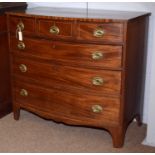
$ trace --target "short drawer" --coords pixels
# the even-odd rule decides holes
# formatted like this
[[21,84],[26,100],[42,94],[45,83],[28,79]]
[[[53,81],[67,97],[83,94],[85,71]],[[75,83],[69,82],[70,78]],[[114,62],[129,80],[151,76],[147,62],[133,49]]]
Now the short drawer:
[[71,39],[73,36],[73,22],[69,21],[62,21],[48,20],[38,19],[37,22],[37,29],[38,35],[45,37],[55,38],[66,39]]
[[67,123],[70,123],[78,125],[86,125],[102,127],[104,125],[110,126],[117,125],[119,124],[120,104],[120,99],[118,98],[110,98],[102,96],[97,96],[93,95],[89,96],[81,94],[81,95],[70,93],[64,91],[60,91],[56,89],[45,89],[39,85],[35,85],[29,84],[23,81],[18,82],[16,82],[20,80],[16,79],[13,83],[14,88],[13,91],[14,99],[14,103],[16,103],[20,104],[20,107],[28,109],[41,115],[41,114],[46,115],[46,118],[54,119],[60,121]]
[[30,58],[25,58],[27,57],[20,58],[16,56],[16,57],[13,58],[13,74],[16,74],[20,76],[26,77],[37,80],[38,81],[43,85],[47,87],[53,87],[63,89],[69,89],[71,90],[75,88],[76,89],[80,91],[87,92],[92,93],[90,94],[96,93],[101,94],[105,93],[106,94],[111,94],[120,95],[121,81],[121,71],[96,70],[73,67],[63,65],[58,65],[47,63],[39,62]]
[[123,41],[123,24],[121,23],[92,23],[80,22],[78,23],[77,32],[77,39],[87,41],[95,41],[105,43],[122,43]]
[[68,43],[62,42],[55,42],[43,40],[27,38],[25,37],[23,43],[19,42],[16,38],[12,36],[10,43],[12,52],[13,51],[20,54],[24,53],[26,55],[32,55],[36,57],[38,57],[45,60],[51,60],[56,61],[61,64],[67,64],[69,65],[87,68],[100,68],[100,69],[104,68],[117,69],[121,69],[122,65],[122,46],[103,45],[83,44]]
[[34,35],[36,27],[35,29],[35,19],[30,17],[21,17],[13,16],[9,16],[9,30],[16,36],[18,26],[19,27],[20,27],[24,35],[25,34],[30,34]]

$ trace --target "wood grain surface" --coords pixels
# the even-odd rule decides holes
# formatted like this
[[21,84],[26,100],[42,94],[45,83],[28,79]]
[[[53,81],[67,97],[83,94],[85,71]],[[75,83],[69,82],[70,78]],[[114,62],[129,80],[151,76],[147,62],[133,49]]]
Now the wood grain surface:
[[[113,12],[105,11],[92,14],[93,11],[88,14],[74,10],[74,14],[68,14],[68,12],[64,12],[53,9],[38,8],[25,11],[7,13],[10,33],[10,49],[13,102],[14,118],[18,121],[20,114],[20,109],[23,108],[39,115],[45,118],[73,125],[80,125],[104,128],[111,134],[114,147],[122,147],[124,143],[125,134],[128,126],[133,119],[136,118],[139,126],[141,123],[141,114],[143,97],[145,70],[146,47],[147,39],[148,17],[149,13]],[[19,40],[15,37],[17,25],[20,20],[26,25],[23,31],[24,38],[22,42],[26,47],[22,50],[18,48]],[[52,26],[57,26],[59,33],[51,35],[50,30]],[[100,59],[93,59],[94,53],[99,53]],[[20,65],[26,65],[26,71],[22,72]],[[94,78],[100,79],[97,83],[101,85],[94,85]],[[22,89],[26,90],[26,96],[20,93]],[[98,35],[93,35],[97,33]]]
[[[104,125],[111,126],[115,126],[120,123],[119,122],[119,107],[120,105],[119,98],[111,98],[100,96],[92,95],[88,96],[83,94],[79,95],[75,93],[69,93],[65,91],[61,91],[56,89],[46,89],[42,87],[27,83],[23,83],[21,80],[19,83],[17,78],[14,82],[14,94],[15,102],[19,103],[21,108],[22,107],[32,110],[30,109],[32,108],[37,110],[34,111],[41,111],[48,114],[49,118],[51,119],[56,118],[60,121],[67,119],[70,124],[73,123],[77,125],[89,125],[103,127]],[[97,104],[102,106],[104,110],[100,113],[94,113],[92,110],[92,106]],[[28,91],[28,96],[26,97],[20,95],[20,90],[24,88]]]
[[[89,44],[85,44],[66,42],[58,42],[58,41],[34,39],[25,37],[23,42],[25,45],[25,49],[23,50],[18,49],[18,45],[19,41],[13,36],[11,36],[11,41],[10,45],[12,50],[11,52],[16,53],[20,55],[25,54],[25,56],[33,56],[49,62],[55,61],[57,63],[65,65],[66,64],[73,66],[82,67],[92,68],[105,69],[121,70],[122,68],[122,46],[99,45]],[[97,52],[98,52],[102,53],[103,57],[102,58],[98,60],[93,60],[92,55],[96,53]],[[43,44],[44,46],[41,45]]]
[[[15,56],[13,60],[13,71],[14,75],[17,74],[24,77],[29,77],[38,81],[41,85],[45,85],[47,87],[66,88],[70,88],[79,89],[82,91],[81,93],[89,92],[94,93],[98,93],[103,94],[103,93],[116,95],[120,95],[121,81],[121,72],[119,71],[100,70],[96,70],[81,68],[76,68],[74,67],[57,65],[45,63],[41,63],[32,59],[25,59],[25,57],[22,58]],[[92,82],[95,77],[99,77],[103,79],[103,84],[101,85],[93,85],[93,82]],[[22,63],[23,64],[27,66],[27,70],[24,74],[20,71],[19,67]]]
[[8,33],[7,26],[7,19],[5,13],[6,11],[10,11],[15,10],[25,9],[27,5],[25,4],[27,3],[16,3],[0,2],[0,118],[4,117],[6,115],[12,111],[12,105],[11,92],[10,68],[10,63],[9,59],[10,59],[9,53],[8,36],[7,31]]

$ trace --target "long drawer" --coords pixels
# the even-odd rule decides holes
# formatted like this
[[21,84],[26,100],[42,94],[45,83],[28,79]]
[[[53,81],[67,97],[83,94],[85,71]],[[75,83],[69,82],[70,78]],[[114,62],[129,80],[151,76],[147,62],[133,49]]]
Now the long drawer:
[[64,91],[60,91],[55,89],[45,89],[42,87],[26,83],[22,81],[18,82],[16,82],[20,80],[16,79],[15,78],[13,90],[14,98],[14,102],[20,104],[20,107],[27,108],[25,109],[30,109],[31,111],[36,112],[40,114],[46,115],[46,117],[60,121],[71,122],[72,124],[81,125],[101,126],[105,125],[112,126],[118,124],[119,124],[120,104],[120,99],[118,98],[113,98],[103,97],[93,95],[89,96],[82,94],[80,95],[76,94],[68,93]]
[[85,67],[98,68],[119,69],[117,70],[121,69],[122,65],[122,60],[121,62],[122,54],[122,46],[103,45],[83,44],[68,43],[62,42],[57,42],[45,40],[34,39],[25,37],[23,42],[18,42],[18,40],[13,36],[11,36],[11,41],[10,45],[12,50],[17,53],[24,53],[30,55],[37,56],[35,57],[40,57],[41,59],[50,60],[56,61],[63,64],[69,64],[69,65]]
[[48,63],[38,62],[38,60],[35,60],[30,58],[20,57],[14,56],[13,63],[13,74],[15,74],[26,77],[33,78],[36,80],[41,81],[39,82],[47,87],[51,86],[52,87],[59,87],[60,89],[65,88],[75,88],[80,89],[84,92],[98,93],[103,94],[103,93],[110,94],[120,95],[121,83],[121,72],[119,71],[100,70],[96,70],[80,68],[72,67],[68,66],[56,65],[52,63]]

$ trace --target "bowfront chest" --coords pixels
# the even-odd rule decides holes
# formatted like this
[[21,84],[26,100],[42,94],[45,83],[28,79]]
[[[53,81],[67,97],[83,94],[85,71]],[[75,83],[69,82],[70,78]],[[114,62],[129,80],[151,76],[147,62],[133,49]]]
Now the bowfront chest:
[[21,108],[35,113],[47,119],[50,119],[67,124],[103,128],[109,131],[112,137],[114,147],[122,147],[124,142],[125,133],[128,125],[135,117],[139,125],[141,124],[142,108],[143,88],[145,76],[145,68],[146,48],[148,21],[149,14],[145,13],[122,12],[108,11],[101,11],[91,10],[87,13],[83,10],[77,10],[46,8],[34,8],[21,12],[12,12],[7,14],[8,18],[9,40],[11,67],[12,90],[14,117],[18,121]]

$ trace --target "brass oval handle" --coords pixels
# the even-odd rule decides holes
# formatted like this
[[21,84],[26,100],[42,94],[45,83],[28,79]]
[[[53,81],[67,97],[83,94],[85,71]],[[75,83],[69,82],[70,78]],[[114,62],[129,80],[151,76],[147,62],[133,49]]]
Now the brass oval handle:
[[103,111],[103,107],[99,105],[93,105],[92,108],[92,112],[97,113],[101,113]]
[[18,66],[20,67],[19,68],[21,72],[26,72],[27,70],[27,66],[23,64],[22,64]]
[[20,91],[20,95],[22,96],[26,96],[24,97],[28,96],[28,91],[24,89],[21,89]]
[[24,26],[23,22],[19,22],[17,25],[17,28],[21,30],[24,30]]
[[24,50],[26,46],[25,45],[23,42],[19,42],[17,46],[19,48],[17,49]]
[[100,77],[94,77],[92,80],[92,84],[98,86],[99,86],[103,85],[104,81],[104,79]]
[[58,27],[57,26],[53,26],[49,28],[51,29],[49,30],[51,34],[55,34],[55,35],[59,34],[60,31]]
[[99,51],[92,53],[92,59],[95,60],[99,60],[103,58],[103,53],[101,52],[97,52]]
[[98,28],[94,30],[93,35],[96,37],[103,37],[105,33],[103,29],[99,28]]

